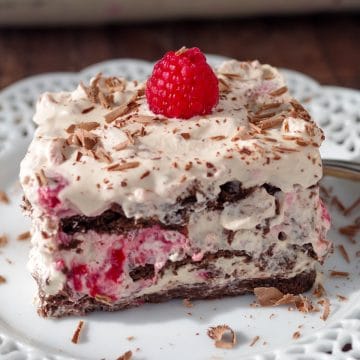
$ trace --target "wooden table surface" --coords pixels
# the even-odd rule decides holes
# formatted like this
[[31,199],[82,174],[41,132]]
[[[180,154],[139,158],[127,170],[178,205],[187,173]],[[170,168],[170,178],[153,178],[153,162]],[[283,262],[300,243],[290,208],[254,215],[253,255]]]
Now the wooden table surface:
[[315,78],[321,83],[355,88],[360,89],[360,15],[352,14],[335,14],[294,17],[243,19],[194,21],[101,26],[103,27],[22,29],[0,29],[0,89],[22,78],[43,72],[62,71],[77,71],[91,64],[112,58],[131,57],[153,60],[159,59],[166,50],[179,48],[184,45],[188,47],[197,46],[207,53],[220,54],[245,60],[256,59],[276,66],[285,67],[303,72]]

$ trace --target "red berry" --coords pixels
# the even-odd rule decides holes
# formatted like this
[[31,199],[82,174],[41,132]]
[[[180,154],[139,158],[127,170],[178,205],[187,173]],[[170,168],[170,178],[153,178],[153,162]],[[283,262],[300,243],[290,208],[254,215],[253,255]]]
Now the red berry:
[[122,250],[123,249],[112,249],[110,255],[110,261],[111,265],[110,269],[106,272],[106,278],[115,282],[116,282],[122,273],[123,271],[123,265],[125,258],[125,256]]
[[217,105],[219,98],[218,80],[212,69],[207,63],[204,55],[197,47],[176,52],[172,51],[166,53],[164,57],[155,64],[152,74],[148,80],[146,86],[146,95],[148,104],[151,110],[156,114],[161,114],[171,118],[172,117],[187,119],[197,115],[202,115],[209,114],[213,107]]
[[53,189],[49,187],[42,187],[38,189],[39,195],[39,201],[42,207],[48,210],[54,209],[56,206],[60,204],[60,201],[57,196],[59,192],[57,188]]
[[80,264],[75,266],[71,269],[70,276],[72,278],[73,282],[73,286],[76,291],[81,291],[82,289],[84,276],[87,275],[88,271],[88,269],[86,265],[84,264]]

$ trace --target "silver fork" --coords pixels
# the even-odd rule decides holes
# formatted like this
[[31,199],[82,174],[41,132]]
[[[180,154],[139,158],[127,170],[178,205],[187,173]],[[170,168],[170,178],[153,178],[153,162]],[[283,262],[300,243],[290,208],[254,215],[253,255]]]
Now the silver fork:
[[324,176],[331,176],[343,178],[350,180],[356,181],[360,181],[360,163],[351,161],[340,160],[330,159],[323,159],[323,168]]

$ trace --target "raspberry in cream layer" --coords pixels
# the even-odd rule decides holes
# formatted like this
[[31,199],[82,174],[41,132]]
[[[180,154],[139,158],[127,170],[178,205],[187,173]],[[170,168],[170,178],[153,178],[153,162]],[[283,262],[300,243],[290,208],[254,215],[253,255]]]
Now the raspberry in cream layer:
[[324,136],[304,108],[290,96],[282,77],[274,67],[256,62],[240,62],[234,60],[223,63],[215,72],[219,80],[220,98],[210,114],[196,116],[183,120],[155,114],[149,109],[145,96],[145,84],[118,78],[95,77],[88,86],[80,85],[74,92],[45,93],[39,99],[34,120],[38,126],[34,138],[22,163],[20,177],[25,195],[25,207],[32,219],[32,248],[30,256],[30,269],[39,286],[39,312],[44,316],[59,316],[84,313],[98,309],[115,310],[137,305],[147,301],[158,302],[176,297],[209,298],[250,292],[257,286],[276,286],[284,292],[300,293],[310,288],[315,280],[315,264],[325,259],[332,246],[325,238],[331,221],[319,197],[318,183],[323,174],[319,148]]

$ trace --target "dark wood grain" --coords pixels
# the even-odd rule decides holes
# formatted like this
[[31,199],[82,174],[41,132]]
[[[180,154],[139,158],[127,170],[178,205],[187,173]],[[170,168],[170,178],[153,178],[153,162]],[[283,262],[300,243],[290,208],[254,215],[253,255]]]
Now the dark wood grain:
[[183,46],[197,46],[206,52],[225,55],[241,59],[258,59],[276,66],[291,68],[308,74],[322,83],[356,88],[360,88],[360,15],[342,14],[340,15],[319,15],[299,17],[219,20],[171,22],[83,28],[2,29],[0,31],[0,89],[21,78],[44,72],[59,71],[77,71],[88,65],[108,59],[123,57],[131,57],[154,60],[160,57],[165,51]]

